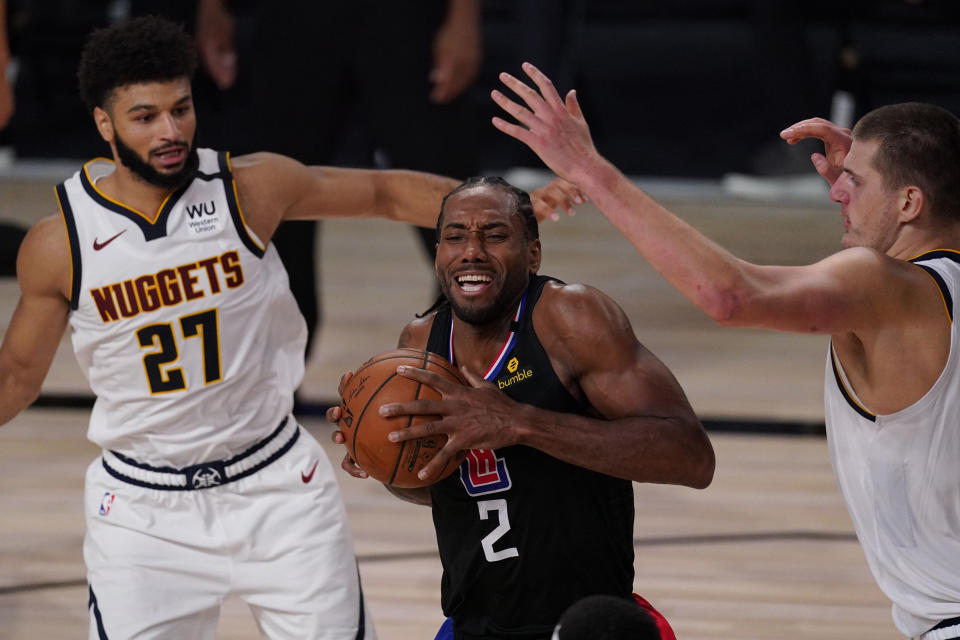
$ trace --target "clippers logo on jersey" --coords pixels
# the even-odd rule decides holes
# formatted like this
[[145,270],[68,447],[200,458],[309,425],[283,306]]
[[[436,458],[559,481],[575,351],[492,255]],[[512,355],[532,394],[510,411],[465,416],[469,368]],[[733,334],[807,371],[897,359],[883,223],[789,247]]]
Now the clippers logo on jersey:
[[143,275],[131,280],[126,280],[89,290],[102,321],[106,323],[155,311],[163,307],[175,306],[186,300],[191,300],[221,293],[224,284],[228,289],[235,289],[245,282],[238,252],[234,250],[217,256]]
[[105,492],[101,500],[99,508],[99,515],[104,516],[109,515],[113,502],[114,503],[117,494],[114,492]]
[[185,210],[188,217],[187,222],[187,226],[197,234],[201,234],[219,231],[223,226],[223,217],[217,214],[215,201],[211,200],[210,201],[198,203],[185,203]]
[[475,449],[468,452],[459,469],[461,482],[469,495],[474,496],[485,495],[509,490],[512,486],[505,458],[496,455],[495,450]]

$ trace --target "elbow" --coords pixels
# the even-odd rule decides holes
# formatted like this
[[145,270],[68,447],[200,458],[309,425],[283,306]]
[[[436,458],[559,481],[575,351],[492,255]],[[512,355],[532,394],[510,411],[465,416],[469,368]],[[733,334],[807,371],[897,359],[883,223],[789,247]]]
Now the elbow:
[[688,472],[684,484],[695,489],[704,489],[711,485],[714,476],[716,463],[715,454],[709,438],[698,419],[695,425],[696,435],[691,447],[690,462],[687,468]]
[[715,456],[712,447],[708,442],[706,451],[700,455],[697,463],[694,468],[690,484],[688,486],[695,489],[706,489],[712,482],[715,471]]
[[746,290],[741,287],[714,287],[709,291],[702,291],[701,296],[697,303],[700,308],[717,324],[724,327],[742,326],[745,322],[744,317],[749,307],[749,296]]

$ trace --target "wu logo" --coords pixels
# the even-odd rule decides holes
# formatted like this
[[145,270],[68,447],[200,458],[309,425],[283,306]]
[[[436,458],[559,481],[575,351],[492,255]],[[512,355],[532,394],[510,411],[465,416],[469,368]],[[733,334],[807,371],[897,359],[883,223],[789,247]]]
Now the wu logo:
[[212,201],[200,203],[190,203],[185,205],[188,216],[192,219],[205,215],[209,216],[215,214],[215,202],[211,200]]

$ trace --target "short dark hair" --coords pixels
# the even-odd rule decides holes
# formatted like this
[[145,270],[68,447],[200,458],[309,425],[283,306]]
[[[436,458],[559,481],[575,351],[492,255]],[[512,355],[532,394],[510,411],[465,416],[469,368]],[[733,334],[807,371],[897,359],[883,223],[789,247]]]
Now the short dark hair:
[[525,236],[528,241],[539,239],[539,229],[529,193],[511,184],[501,177],[497,176],[476,176],[469,178],[445,195],[441,204],[441,209],[437,219],[436,230],[438,242],[441,234],[441,222],[448,198],[462,191],[479,186],[491,186],[503,190],[512,195],[514,200],[515,210],[521,217],[524,223]]
[[[539,239],[539,229],[529,193],[511,184],[501,177],[497,176],[476,176],[467,179],[443,197],[435,231],[438,242],[441,236],[441,223],[448,198],[464,190],[479,186],[491,186],[504,190],[513,196],[516,212],[521,216],[524,223],[524,234],[527,241]],[[438,297],[430,307],[422,313],[415,316],[420,319],[449,304],[443,293],[439,293]]]
[[557,636],[562,640],[660,640],[662,636],[656,621],[651,614],[640,606],[635,600],[607,595],[591,595],[578,600],[565,611],[558,622]]
[[866,141],[876,140],[879,144],[873,164],[882,177],[887,189],[895,190],[908,185],[916,185],[924,194],[934,215],[947,219],[960,220],[960,120],[946,109],[927,103],[909,102],[883,106],[869,112],[858,121],[852,132],[854,139]]
[[77,73],[80,96],[90,113],[97,106],[103,107],[113,90],[126,85],[146,82],[169,81],[184,77],[192,79],[196,66],[196,44],[180,25],[156,16],[144,16],[93,31],[89,36],[82,51]]

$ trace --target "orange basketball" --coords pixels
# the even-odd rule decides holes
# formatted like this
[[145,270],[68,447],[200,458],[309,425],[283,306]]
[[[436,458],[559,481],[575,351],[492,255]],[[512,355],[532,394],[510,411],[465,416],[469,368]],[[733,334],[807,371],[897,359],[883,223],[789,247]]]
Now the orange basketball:
[[463,456],[450,460],[439,476],[426,481],[419,479],[416,474],[431,460],[447,441],[446,435],[442,434],[396,443],[390,442],[387,437],[388,433],[439,418],[439,416],[400,416],[385,418],[378,413],[382,404],[420,399],[440,399],[440,394],[431,387],[397,374],[397,366],[404,365],[428,370],[459,384],[465,384],[464,379],[452,364],[436,354],[414,349],[397,349],[384,352],[371,358],[355,371],[342,393],[340,427],[345,437],[345,445],[354,461],[372,477],[384,483],[400,488],[413,488],[426,486],[450,475],[458,466]]

